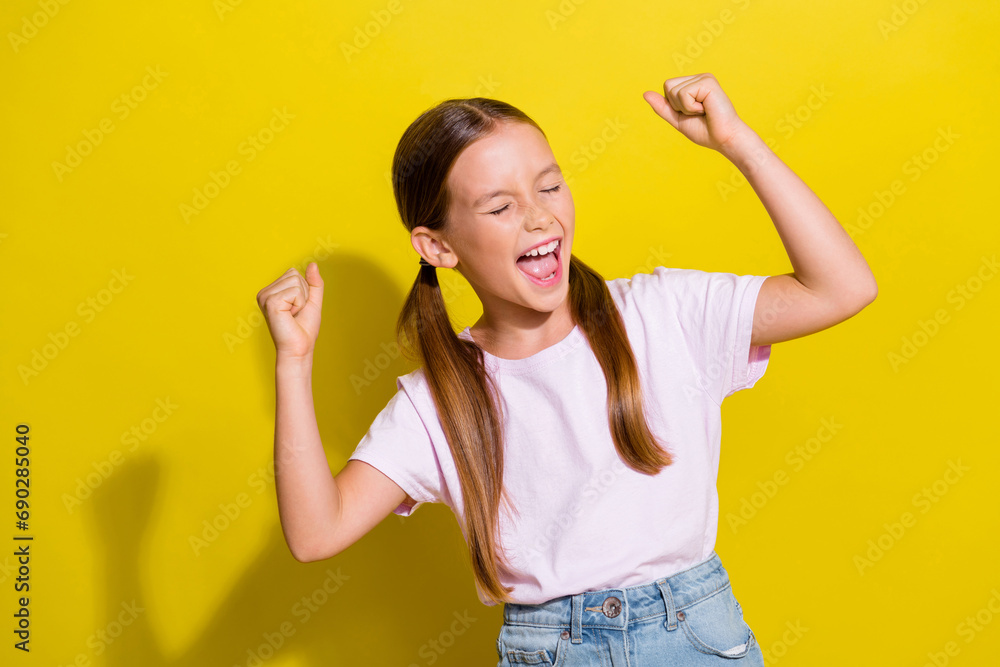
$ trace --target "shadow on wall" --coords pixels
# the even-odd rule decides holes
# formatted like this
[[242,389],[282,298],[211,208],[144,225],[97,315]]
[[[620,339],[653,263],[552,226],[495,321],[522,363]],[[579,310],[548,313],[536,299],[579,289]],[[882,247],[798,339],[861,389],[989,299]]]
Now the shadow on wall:
[[[105,551],[103,610],[109,623],[120,616],[124,599],[144,609],[104,653],[105,664],[123,667],[172,665],[257,667],[277,658],[303,665],[359,664],[404,666],[486,664],[496,663],[495,639],[502,622],[502,606],[485,607],[478,601],[463,539],[452,512],[443,504],[426,505],[405,521],[393,514],[344,553],[324,561],[302,564],[292,558],[280,530],[273,484],[259,498],[272,504],[274,520],[264,547],[238,579],[197,637],[177,658],[167,659],[158,641],[153,612],[141,588],[145,534],[158,502],[170,507],[159,495],[161,463],[152,457],[125,464],[95,492],[91,515]],[[366,357],[380,352],[379,342],[394,341],[393,325],[403,297],[371,264],[360,260],[333,258],[319,266],[326,286],[324,317],[314,362],[314,396],[324,447],[334,460],[346,460],[379,411],[395,392],[395,377],[409,371],[400,356],[363,390],[356,393],[349,379]],[[273,370],[273,345],[264,324],[256,332],[258,351],[255,362]],[[193,432],[185,436],[205,440],[206,447],[224,441],[219,433]],[[271,400],[266,409],[273,411],[273,379],[270,375]],[[179,575],[168,571],[153,576],[172,578]],[[191,518],[195,526],[204,517]]]

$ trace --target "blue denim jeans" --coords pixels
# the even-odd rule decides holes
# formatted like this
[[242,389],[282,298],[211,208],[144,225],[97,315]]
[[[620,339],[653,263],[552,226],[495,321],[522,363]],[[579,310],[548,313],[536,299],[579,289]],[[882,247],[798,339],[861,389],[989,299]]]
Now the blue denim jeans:
[[550,665],[554,667],[675,667],[723,665],[732,660],[745,667],[763,667],[763,655],[749,626],[744,622],[741,608],[732,591],[728,574],[714,550],[707,560],[680,572],[644,585],[587,592],[557,598],[538,605],[504,603],[504,620],[497,639],[498,667],[518,665]]

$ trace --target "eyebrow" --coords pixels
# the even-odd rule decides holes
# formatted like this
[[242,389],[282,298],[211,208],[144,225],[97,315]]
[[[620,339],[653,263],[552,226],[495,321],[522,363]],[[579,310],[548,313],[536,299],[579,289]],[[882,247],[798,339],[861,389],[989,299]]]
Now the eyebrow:
[[[488,201],[494,198],[506,194],[514,194],[507,190],[501,190],[503,189],[489,192],[481,196],[473,202],[472,207],[477,208]],[[546,167],[536,176],[536,180],[549,173],[562,171],[557,163],[552,163]]]

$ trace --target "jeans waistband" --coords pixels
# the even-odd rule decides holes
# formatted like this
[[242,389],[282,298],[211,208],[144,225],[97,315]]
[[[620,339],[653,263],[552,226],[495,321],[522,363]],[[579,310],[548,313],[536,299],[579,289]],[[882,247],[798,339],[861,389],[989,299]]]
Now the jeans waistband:
[[677,612],[713,594],[729,585],[729,575],[714,549],[711,556],[704,561],[689,568],[646,584],[628,587],[585,592],[556,598],[537,605],[505,603],[503,613],[505,624],[569,629],[573,644],[582,642],[582,627],[624,629],[630,622],[665,615],[664,626],[671,630],[677,627]]

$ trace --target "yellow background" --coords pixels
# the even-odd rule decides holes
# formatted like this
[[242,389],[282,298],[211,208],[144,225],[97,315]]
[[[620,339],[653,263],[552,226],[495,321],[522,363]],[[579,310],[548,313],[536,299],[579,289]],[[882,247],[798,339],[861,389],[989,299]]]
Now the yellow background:
[[[460,531],[446,505],[429,505],[407,521],[392,515],[354,547],[334,559],[306,565],[294,562],[281,536],[269,467],[273,433],[273,346],[255,303],[256,292],[290,267],[318,259],[328,289],[313,381],[318,418],[330,465],[338,471],[411,365],[390,353],[395,318],[417,271],[417,257],[398,218],[387,177],[396,141],[418,113],[447,97],[484,95],[509,101],[540,122],[571,181],[578,214],[574,252],[611,280],[662,265],[768,276],[792,269],[766,212],[747,185],[721,155],[693,145],[652,112],[641,95],[673,76],[711,71],[741,114],[852,231],[879,282],[879,298],[856,317],[816,335],[775,345],[766,378],[725,402],[718,551],[770,665],[911,664],[991,665],[1000,649],[996,405],[998,280],[985,262],[996,254],[998,5],[991,2],[600,2],[339,2],[145,3],[17,0],[3,3],[0,244],[2,327],[3,543],[0,560],[1,663],[49,665],[248,665],[275,634],[293,628],[266,665],[493,665],[502,609],[479,604]],[[14,436],[18,422],[31,428],[31,653],[14,650]],[[460,276],[442,275],[456,327],[474,323],[479,301]],[[181,214],[207,188],[213,195],[196,215]],[[69,172],[58,167],[75,147],[86,154]],[[37,375],[21,376],[37,351],[46,362]],[[302,597],[324,600],[304,620]],[[810,447],[811,459],[798,466],[795,449]],[[143,441],[121,440],[131,429],[145,430]],[[955,461],[968,469],[959,477],[945,474]],[[879,214],[860,227],[858,208]],[[251,154],[248,136],[270,140]],[[226,526],[211,539],[204,525]]]

